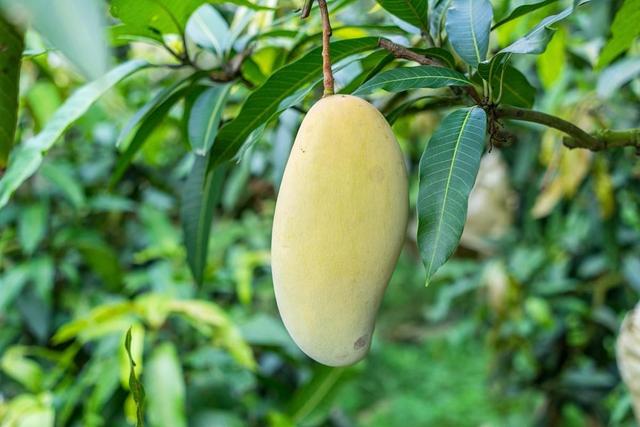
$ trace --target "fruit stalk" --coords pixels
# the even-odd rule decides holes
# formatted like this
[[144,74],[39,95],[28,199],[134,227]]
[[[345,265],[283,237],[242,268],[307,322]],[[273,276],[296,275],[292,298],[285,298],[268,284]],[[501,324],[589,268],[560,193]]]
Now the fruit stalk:
[[324,90],[323,97],[329,96],[334,94],[334,80],[331,67],[330,50],[330,39],[332,31],[330,23],[328,10],[326,0],[318,0],[318,3],[321,15],[322,25],[322,50],[323,72],[323,78]]

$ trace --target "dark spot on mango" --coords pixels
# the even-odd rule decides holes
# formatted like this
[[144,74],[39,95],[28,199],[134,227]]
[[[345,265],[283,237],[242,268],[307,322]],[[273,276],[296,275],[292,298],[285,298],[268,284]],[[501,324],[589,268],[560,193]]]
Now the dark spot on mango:
[[366,335],[363,335],[356,340],[354,344],[354,350],[358,350],[366,346],[368,340]]

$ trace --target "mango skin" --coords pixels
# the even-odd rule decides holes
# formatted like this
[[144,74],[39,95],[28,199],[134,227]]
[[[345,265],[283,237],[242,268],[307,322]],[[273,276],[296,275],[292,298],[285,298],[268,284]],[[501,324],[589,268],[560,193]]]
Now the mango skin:
[[334,95],[322,99],[313,106],[302,122],[287,163],[276,204],[272,236],[272,270],[276,300],[284,325],[295,342],[308,356],[325,365],[342,366],[357,362],[366,355],[370,346],[377,311],[402,247],[406,233],[408,213],[408,191],[407,174],[400,149],[390,127],[380,112],[368,102],[354,96]]

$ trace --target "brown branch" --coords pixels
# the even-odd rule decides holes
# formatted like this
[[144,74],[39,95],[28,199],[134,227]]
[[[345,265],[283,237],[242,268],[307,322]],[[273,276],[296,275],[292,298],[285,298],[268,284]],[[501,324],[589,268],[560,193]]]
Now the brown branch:
[[329,96],[334,94],[334,80],[331,67],[330,50],[330,38],[332,33],[326,0],[318,0],[318,3],[321,15],[322,23],[322,51],[323,73],[324,92],[323,97]]
[[241,69],[242,65],[246,58],[250,56],[252,52],[252,48],[248,48],[234,56],[229,62],[225,65],[223,70],[214,70],[209,72],[209,77],[212,81],[219,82],[228,82],[232,81],[241,76]]
[[[425,56],[412,51],[405,47],[397,44],[387,39],[381,38],[378,43],[379,46],[388,51],[397,58],[406,59],[420,64],[441,67],[446,67],[443,63],[437,60],[429,58]],[[465,86],[464,89],[467,93],[474,101],[477,105],[484,105],[482,98],[473,86]]]
[[301,19],[306,19],[309,15],[313,4],[313,0],[305,0],[305,1],[301,10],[301,16],[300,14]]
[[568,135],[568,137],[563,138],[564,145],[570,148],[582,148],[594,151],[604,150],[609,148],[630,147],[634,147],[640,151],[640,129],[616,130],[611,130],[605,129],[592,134],[586,132],[573,124],[558,117],[537,111],[507,106],[498,106],[495,111],[495,118],[500,118],[517,120],[531,122],[541,124],[561,131]]

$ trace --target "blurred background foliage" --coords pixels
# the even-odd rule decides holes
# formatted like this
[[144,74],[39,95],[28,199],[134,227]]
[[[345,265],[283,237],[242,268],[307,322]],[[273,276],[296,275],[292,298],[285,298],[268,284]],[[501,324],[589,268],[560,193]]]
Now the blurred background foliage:
[[[622,317],[637,302],[640,289],[640,167],[633,149],[594,153],[564,148],[559,132],[518,124],[515,145],[486,153],[469,206],[469,216],[461,247],[427,288],[415,240],[415,217],[411,221],[406,244],[382,305],[370,356],[352,368],[327,368],[310,361],[290,340],[277,314],[269,267],[270,228],[277,190],[295,133],[306,109],[321,95],[320,87],[268,125],[255,144],[219,173],[219,192],[201,286],[195,284],[189,269],[180,215],[184,183],[195,161],[188,142],[188,112],[200,90],[174,105],[152,131],[118,183],[112,179],[127,141],[115,148],[125,124],[154,96],[184,78],[179,69],[148,68],[125,80],[86,112],[48,153],[39,169],[0,211],[0,426],[123,426],[135,423],[135,406],[129,388],[129,362],[123,345],[126,330],[132,326],[132,352],[146,392],[146,418],[149,426],[414,426],[633,425],[631,401],[616,368],[614,342]],[[640,80],[612,82],[617,70],[594,71],[620,1],[594,1],[561,24],[545,54],[513,59],[535,90],[535,106],[585,127],[627,128],[639,124]],[[241,71],[246,84],[232,86],[221,122],[233,117],[249,92],[275,70],[320,44],[317,13],[302,22],[295,13],[298,3],[265,0],[261,9],[245,1],[217,2],[202,13],[223,42],[200,49],[194,58],[214,65],[250,39],[258,41]],[[47,16],[34,16],[34,30],[28,30],[21,72],[17,140],[26,140],[42,129],[65,99],[89,77],[101,74],[110,63],[75,40],[62,55],[38,34],[49,34]],[[371,1],[330,0],[336,39],[382,34],[407,45],[420,35]],[[415,207],[418,157],[443,114],[417,102],[395,120],[394,130],[406,156]],[[138,57],[157,64],[173,60],[166,50],[148,41],[158,34],[138,34],[101,10],[84,12],[89,26],[106,19],[115,63]],[[508,23],[494,32],[491,49],[505,46],[566,4],[550,1],[545,7]],[[341,89],[365,72],[369,57],[343,67],[335,76]],[[186,15],[182,17],[192,50],[208,42]],[[523,1],[494,0],[495,16],[504,16]],[[372,98],[382,110],[404,100],[386,95]],[[638,44],[609,68],[638,59]],[[185,49],[178,37],[166,35],[161,39],[175,50]]]

